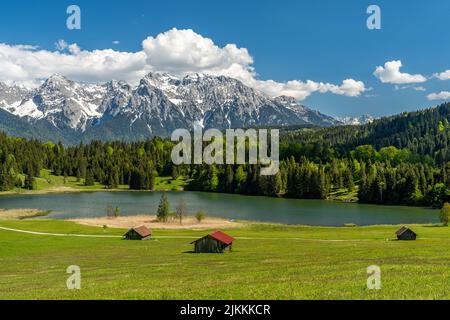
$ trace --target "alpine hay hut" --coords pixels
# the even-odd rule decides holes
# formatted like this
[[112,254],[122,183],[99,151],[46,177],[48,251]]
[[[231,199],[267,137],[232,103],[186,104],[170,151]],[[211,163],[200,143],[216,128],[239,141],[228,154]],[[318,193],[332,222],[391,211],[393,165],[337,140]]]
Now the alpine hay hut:
[[211,233],[204,237],[192,242],[191,244],[194,244],[195,248],[194,249],[196,253],[222,253],[227,249],[231,251],[234,238],[220,231],[216,231]]
[[409,228],[405,226],[401,227],[396,233],[397,239],[400,240],[416,240],[417,236],[417,234]]
[[131,229],[124,235],[124,239],[127,240],[148,240],[150,239],[152,234],[151,230],[146,227],[145,225],[140,225],[142,226],[135,227]]

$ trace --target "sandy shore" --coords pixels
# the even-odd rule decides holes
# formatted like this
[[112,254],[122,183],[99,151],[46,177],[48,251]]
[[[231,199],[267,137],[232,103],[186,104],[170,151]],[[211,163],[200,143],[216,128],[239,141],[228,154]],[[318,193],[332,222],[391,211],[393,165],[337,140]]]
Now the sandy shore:
[[24,219],[48,215],[49,212],[36,209],[12,209],[8,210],[4,209],[0,209],[0,220],[20,219]]
[[146,215],[138,215],[136,216],[127,216],[115,218],[102,217],[96,218],[70,219],[70,221],[83,225],[101,227],[106,226],[110,228],[130,228],[141,225],[145,225],[150,228],[159,229],[190,229],[194,230],[211,229],[222,229],[243,227],[244,223],[217,218],[206,218],[200,223],[193,217],[187,217],[183,219],[183,223],[181,225],[178,220],[165,223],[159,222],[156,218],[156,216]]

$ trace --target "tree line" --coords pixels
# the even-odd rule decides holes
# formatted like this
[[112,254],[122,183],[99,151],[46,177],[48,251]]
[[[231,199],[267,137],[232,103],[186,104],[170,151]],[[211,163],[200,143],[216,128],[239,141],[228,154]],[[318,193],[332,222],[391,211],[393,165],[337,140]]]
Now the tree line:
[[346,126],[327,128],[302,128],[282,132],[280,146],[280,171],[275,176],[260,176],[260,165],[190,165],[174,166],[171,160],[171,153],[174,143],[169,140],[156,137],[145,141],[131,143],[94,141],[86,144],[71,146],[12,137],[0,133],[0,190],[5,191],[18,187],[32,189],[36,187],[36,179],[43,168],[51,170],[54,175],[67,177],[72,176],[85,185],[101,184],[108,188],[116,188],[120,185],[127,185],[134,190],[153,190],[157,176],[171,176],[175,179],[181,177],[189,181],[187,188],[191,190],[311,199],[327,199],[332,191],[340,190],[349,194],[356,194],[360,202],[380,204],[399,204],[440,206],[449,199],[450,173],[450,104],[445,104],[436,108],[385,118],[363,126]]

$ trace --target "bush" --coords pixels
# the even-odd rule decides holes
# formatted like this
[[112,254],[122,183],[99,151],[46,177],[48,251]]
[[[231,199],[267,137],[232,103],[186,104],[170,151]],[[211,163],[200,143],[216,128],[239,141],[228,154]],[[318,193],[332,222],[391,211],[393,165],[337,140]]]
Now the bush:
[[105,210],[106,212],[107,217],[112,218],[116,218],[120,216],[120,208],[116,206],[116,207],[111,206],[113,205],[107,205]]
[[443,206],[440,212],[440,213],[439,217],[441,222],[444,226],[448,226],[449,221],[450,217],[450,204],[446,202]]
[[201,210],[197,212],[195,216],[196,220],[197,218],[198,223],[200,223],[205,219],[206,215],[204,211],[202,210]]

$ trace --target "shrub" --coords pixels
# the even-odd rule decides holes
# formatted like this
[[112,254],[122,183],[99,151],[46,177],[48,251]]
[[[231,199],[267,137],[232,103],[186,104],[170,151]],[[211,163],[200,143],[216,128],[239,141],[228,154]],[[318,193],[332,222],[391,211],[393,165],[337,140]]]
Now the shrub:
[[449,221],[450,217],[450,204],[446,202],[443,206],[440,212],[440,213],[439,217],[441,222],[444,226],[448,226]]
[[197,212],[195,216],[196,220],[197,218],[198,223],[200,223],[205,219],[206,215],[204,211],[202,210],[201,210]]

